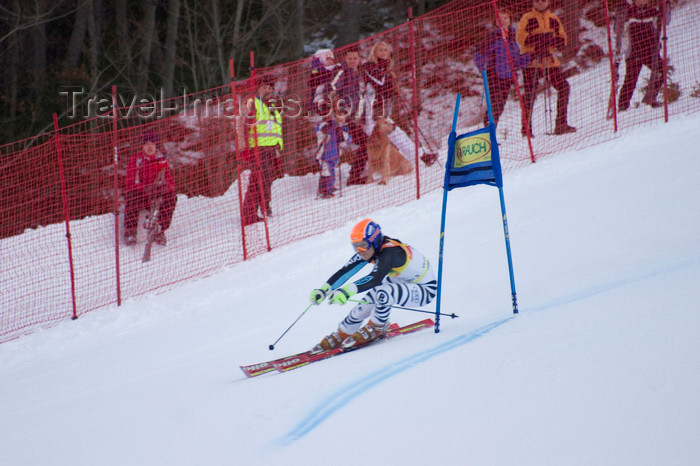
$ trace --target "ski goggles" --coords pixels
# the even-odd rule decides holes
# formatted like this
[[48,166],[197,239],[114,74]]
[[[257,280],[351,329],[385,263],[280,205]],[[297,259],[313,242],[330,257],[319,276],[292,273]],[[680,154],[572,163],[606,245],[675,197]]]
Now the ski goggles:
[[372,247],[367,240],[362,240],[358,242],[353,242],[352,245],[356,253],[363,253],[368,251],[370,247]]

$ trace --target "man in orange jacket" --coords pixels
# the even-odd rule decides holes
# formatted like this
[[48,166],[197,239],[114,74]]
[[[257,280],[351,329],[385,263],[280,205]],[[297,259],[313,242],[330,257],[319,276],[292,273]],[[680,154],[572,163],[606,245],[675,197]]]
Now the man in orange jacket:
[[546,78],[557,91],[557,113],[554,134],[560,135],[575,132],[577,129],[568,124],[567,117],[570,86],[562,74],[559,61],[553,54],[555,50],[561,50],[566,44],[567,36],[558,17],[549,10],[549,0],[533,0],[533,9],[524,14],[519,22],[516,34],[516,39],[523,54],[528,53],[532,55],[532,61],[529,67],[524,70],[524,109],[522,121],[522,135],[532,137],[531,117],[535,96],[535,92],[540,78]]

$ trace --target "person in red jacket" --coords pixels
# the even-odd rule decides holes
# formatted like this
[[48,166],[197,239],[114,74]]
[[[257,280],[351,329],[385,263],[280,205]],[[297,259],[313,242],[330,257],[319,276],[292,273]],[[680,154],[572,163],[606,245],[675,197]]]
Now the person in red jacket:
[[157,245],[166,245],[166,238],[164,233],[170,226],[176,202],[173,178],[166,157],[158,149],[159,139],[157,133],[148,130],[142,135],[143,149],[129,159],[126,171],[126,183],[124,219],[126,245],[135,245],[139,216],[141,209],[150,209],[151,201],[161,197],[159,220],[161,231],[153,238]]

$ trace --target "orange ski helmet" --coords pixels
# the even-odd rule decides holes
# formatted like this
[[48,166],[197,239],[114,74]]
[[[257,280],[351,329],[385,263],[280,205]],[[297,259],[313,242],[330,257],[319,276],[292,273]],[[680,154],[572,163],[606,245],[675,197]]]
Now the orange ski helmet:
[[364,219],[354,226],[351,232],[350,237],[353,246],[356,252],[363,252],[369,249],[369,247],[373,247],[377,251],[383,242],[383,235],[380,227],[377,223],[370,219]]

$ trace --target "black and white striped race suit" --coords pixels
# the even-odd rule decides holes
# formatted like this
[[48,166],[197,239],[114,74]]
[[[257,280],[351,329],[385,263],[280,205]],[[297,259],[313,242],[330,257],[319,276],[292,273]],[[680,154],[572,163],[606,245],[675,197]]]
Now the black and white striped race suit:
[[357,253],[327,281],[333,289],[337,289],[358,272],[369,262],[374,264],[372,271],[367,275],[354,282],[358,293],[368,291],[361,301],[356,305],[339,325],[339,329],[346,333],[351,334],[361,326],[363,321],[369,317],[372,322],[380,325],[388,322],[392,305],[421,307],[430,303],[436,297],[437,285],[435,275],[429,262],[421,253],[396,239],[385,237],[382,245],[369,261],[364,261]]

